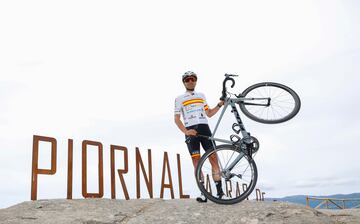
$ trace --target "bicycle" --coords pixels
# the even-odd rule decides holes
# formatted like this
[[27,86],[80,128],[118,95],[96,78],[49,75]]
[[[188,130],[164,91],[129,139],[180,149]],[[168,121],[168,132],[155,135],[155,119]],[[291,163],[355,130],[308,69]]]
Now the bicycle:
[[[295,116],[300,110],[301,102],[299,96],[290,88],[282,84],[271,82],[264,82],[252,85],[244,90],[241,94],[236,95],[227,91],[226,84],[228,81],[232,81],[231,89],[235,84],[235,80],[231,77],[235,77],[238,75],[229,74],[225,74],[222,93],[220,100],[224,100],[224,107],[221,113],[214,130],[211,136],[198,135],[196,136],[207,138],[213,142],[214,150],[206,151],[202,156],[195,171],[196,181],[201,192],[210,200],[216,203],[223,204],[232,204],[240,202],[248,197],[254,189],[257,182],[258,174],[256,164],[253,158],[258,151],[260,146],[259,141],[246,130],[236,106],[238,104],[242,112],[249,118],[260,123],[273,124],[284,122],[289,120]],[[223,116],[230,105],[237,122],[232,125],[232,129],[236,134],[230,135],[230,140],[216,138],[214,137]],[[209,180],[212,175],[213,180],[221,178],[222,186],[225,186],[225,195],[213,195],[212,190],[215,184]],[[218,172],[214,171],[214,162],[220,168]],[[216,146],[215,142],[227,143]],[[241,132],[242,138],[238,136]]]

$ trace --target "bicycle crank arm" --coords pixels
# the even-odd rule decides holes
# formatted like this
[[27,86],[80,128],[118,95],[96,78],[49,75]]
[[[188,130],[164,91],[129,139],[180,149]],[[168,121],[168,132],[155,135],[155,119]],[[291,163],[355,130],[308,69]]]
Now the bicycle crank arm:
[[240,174],[236,174],[230,173],[229,177],[226,177],[225,180],[228,181],[229,180],[235,176],[239,178],[240,179],[242,179],[242,175]]

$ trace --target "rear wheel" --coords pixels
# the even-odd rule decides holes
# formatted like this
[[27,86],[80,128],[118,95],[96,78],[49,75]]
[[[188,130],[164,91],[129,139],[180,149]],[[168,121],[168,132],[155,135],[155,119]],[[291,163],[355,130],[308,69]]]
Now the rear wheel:
[[[255,187],[257,180],[257,168],[253,159],[247,154],[238,150],[238,148],[233,145],[218,145],[215,150],[208,151],[201,157],[196,170],[196,178],[199,189],[208,199],[216,203],[223,204],[232,204],[237,203],[247,198],[251,194]],[[220,196],[215,182],[221,180],[221,192],[225,194]],[[230,170],[228,169],[234,161],[235,166]]]
[[289,120],[295,116],[300,110],[301,102],[299,96],[290,88],[284,85],[277,83],[269,82],[265,82],[252,85],[244,90],[241,97],[245,97],[244,101],[240,101],[240,108],[245,115],[251,119],[261,123],[272,124],[284,122]]

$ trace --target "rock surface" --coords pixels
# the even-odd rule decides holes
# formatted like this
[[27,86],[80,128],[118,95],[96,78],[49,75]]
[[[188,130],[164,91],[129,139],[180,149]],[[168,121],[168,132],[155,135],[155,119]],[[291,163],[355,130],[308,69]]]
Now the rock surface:
[[325,214],[329,215],[332,219],[336,221],[335,223],[340,224],[360,224],[360,209],[350,209],[336,210],[330,209],[332,210],[326,209],[322,209],[318,211],[325,213],[323,214]]
[[152,199],[130,200],[92,199],[76,199],[72,200],[58,199],[56,200],[49,200],[29,201],[4,209],[0,209],[0,223],[76,223],[89,224],[146,223],[217,223],[226,224],[235,223],[240,224],[245,223],[249,224],[272,223],[289,223],[293,224],[302,223],[306,224],[313,223],[325,224],[332,223],[336,224],[349,223],[360,223],[360,211],[356,209],[350,210],[339,210],[335,211],[325,210],[316,210],[300,205],[281,202],[266,202],[246,201],[233,205],[219,205],[211,202],[200,204],[193,199],[180,199],[172,200]]

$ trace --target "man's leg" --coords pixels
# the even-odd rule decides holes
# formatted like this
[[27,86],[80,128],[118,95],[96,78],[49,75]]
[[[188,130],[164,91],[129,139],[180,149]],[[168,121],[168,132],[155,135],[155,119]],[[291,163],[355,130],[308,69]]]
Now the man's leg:
[[[196,169],[197,168],[200,158],[200,154],[195,154],[197,155],[192,155],[192,162],[193,162],[195,178],[196,178],[196,173],[195,175]],[[207,202],[207,199],[203,194],[202,192],[201,195],[195,199],[199,202]],[[202,172],[201,173],[201,179],[199,180],[200,184],[202,184],[204,187],[204,176]]]
[[[190,155],[191,155],[194,168],[194,175],[195,174],[197,165],[198,165],[200,158],[200,142],[198,137],[191,137],[188,142],[187,140],[187,145]],[[207,198],[201,193],[201,195],[195,199],[199,202],[207,202]],[[200,182],[204,183],[204,178],[202,172],[201,174],[201,178]],[[196,175],[193,176],[195,176],[196,179]]]
[[[212,176],[216,186],[217,192],[218,197],[221,198],[224,194],[222,190],[221,174],[220,171],[219,164],[216,153],[213,153],[209,158],[210,163],[212,167]],[[205,151],[211,150],[210,151],[214,150],[214,147],[216,147],[211,140],[203,138],[201,140],[201,144]],[[210,136],[212,135],[210,129],[208,125],[202,125],[200,131],[199,129],[199,133],[204,134],[202,135]]]
[[[194,173],[196,177],[195,171],[196,173],[196,169],[200,159],[200,154],[193,154],[195,155],[191,155],[194,168]],[[201,178],[200,182],[203,182],[204,181],[204,177],[202,172],[201,174]]]
[[216,186],[218,198],[219,197],[221,198],[224,194],[222,188],[221,174],[219,165],[216,152],[209,157],[209,158],[212,168],[212,176]]
[[[196,169],[197,168],[200,158],[200,154],[196,154],[192,155],[192,162],[193,162],[195,178],[196,178],[196,173],[195,175]],[[195,199],[199,202],[207,202],[207,198],[201,193],[201,195]],[[200,182],[203,186],[204,184],[204,176],[202,172],[201,173],[201,178]]]
[[212,154],[209,158],[210,164],[211,162],[212,170],[212,176],[214,181],[220,181],[221,179],[220,167],[219,166],[217,156],[215,152],[214,154]]

